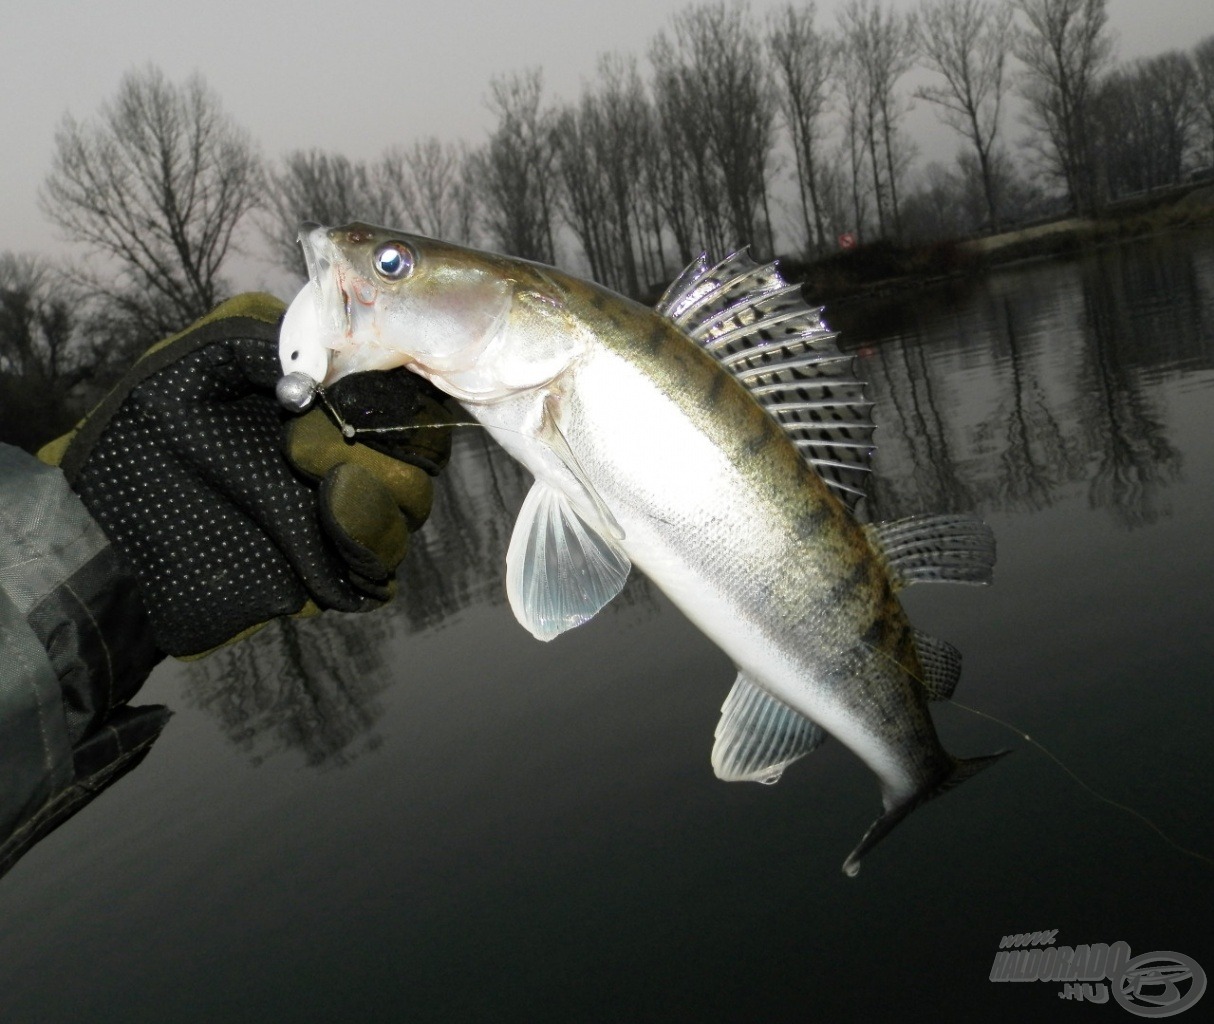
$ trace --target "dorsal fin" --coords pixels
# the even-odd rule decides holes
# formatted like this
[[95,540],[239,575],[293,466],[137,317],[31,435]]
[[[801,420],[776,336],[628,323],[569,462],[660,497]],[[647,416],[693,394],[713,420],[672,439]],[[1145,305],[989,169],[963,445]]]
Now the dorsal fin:
[[994,534],[990,527],[976,516],[958,513],[916,515],[893,521],[867,525],[865,529],[875,550],[886,563],[891,582],[896,590],[921,582],[950,582],[974,584],[991,583],[996,556]]
[[865,495],[872,453],[871,404],[863,399],[863,383],[852,375],[852,357],[839,352],[832,333],[821,320],[821,310],[805,303],[800,286],[787,283],[774,263],[757,264],[744,249],[713,265],[703,253],[681,273],[658,302],[655,310],[674,322],[722,363],[779,422],[806,459],[851,512]]

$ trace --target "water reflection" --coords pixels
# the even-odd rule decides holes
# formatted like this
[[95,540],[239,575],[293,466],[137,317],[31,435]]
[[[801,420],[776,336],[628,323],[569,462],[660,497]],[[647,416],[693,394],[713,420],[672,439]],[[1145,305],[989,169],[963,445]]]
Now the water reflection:
[[[1080,431],[1094,457],[1095,467],[1089,482],[1089,504],[1094,508],[1108,508],[1127,528],[1148,524],[1167,511],[1160,489],[1179,472],[1180,456],[1167,438],[1155,395],[1149,394],[1150,379],[1142,370],[1173,362],[1167,318],[1134,316],[1125,278],[1144,276],[1123,274],[1120,248],[1087,261],[1081,268],[1084,329],[1087,343],[1075,393]],[[1147,291],[1134,297],[1155,296],[1157,292]]]
[[382,712],[377,698],[391,681],[379,653],[391,630],[388,619],[371,614],[359,617],[335,615],[304,621],[281,621],[272,624],[251,639],[222,650],[190,666],[187,690],[191,703],[214,715],[231,741],[248,753],[255,764],[276,751],[291,749],[301,752],[308,766],[343,764],[378,743],[372,729]]
[[878,455],[873,507],[882,519],[918,511],[984,508],[1005,511],[1036,511],[1051,506],[1069,486],[1086,486],[1090,506],[1106,510],[1128,530],[1167,514],[1166,486],[1180,474],[1180,455],[1167,435],[1159,385],[1179,374],[1214,366],[1210,303],[1214,288],[1214,259],[1209,238],[1110,247],[1077,262],[1041,264],[1009,271],[975,283],[961,295],[956,289],[885,304],[879,312],[844,309],[830,314],[856,350],[878,408]]
[[1051,497],[1063,484],[1080,478],[1084,463],[1080,444],[1065,430],[1061,416],[1051,407],[1043,377],[1050,371],[1036,355],[1034,339],[1026,332],[1023,311],[1015,309],[1010,296],[999,296],[995,338],[1000,359],[1007,368],[1007,381],[997,406],[988,420],[976,429],[971,440],[976,444],[984,441],[999,448],[999,471],[994,477],[992,491],[983,496],[1005,509],[1037,510],[1051,504]]
[[[1180,456],[1166,433],[1160,384],[1182,373],[1214,367],[1214,341],[1209,310],[1214,306],[1214,242],[1113,247],[1076,262],[1039,264],[863,310],[828,311],[857,359],[877,404],[878,448],[871,517],[891,519],[922,511],[1038,511],[1083,488],[1092,507],[1106,510],[1128,530],[1167,514],[1166,487],[1180,471]],[[460,431],[454,455],[438,489],[434,512],[402,568],[400,595],[393,605],[369,616],[331,616],[273,625],[252,639],[191,666],[191,699],[217,717],[228,737],[256,761],[285,750],[299,751],[310,766],[341,764],[376,746],[381,692],[401,675],[379,655],[394,636],[437,630],[469,606],[505,603],[504,562],[514,518],[531,478],[478,429]],[[604,614],[654,602],[647,583],[636,577]]]
[[860,374],[872,384],[871,393],[876,403],[877,445],[870,509],[873,519],[895,519],[919,511],[943,512],[974,509],[976,503],[967,474],[963,471],[957,448],[965,438],[956,434],[954,417],[961,398],[954,393],[952,375],[932,369],[927,362],[926,334],[915,332],[896,337],[860,359]]
[[513,518],[507,510],[519,507],[529,486],[529,476],[518,465],[492,451],[492,443],[482,431],[458,432],[450,465],[441,478],[429,524],[416,536],[401,571],[398,599],[378,612],[355,616],[329,614],[313,619],[273,623],[248,641],[220,651],[190,667],[188,691],[194,704],[216,715],[227,736],[257,761],[286,749],[300,750],[309,766],[341,764],[378,744],[373,728],[383,711],[377,696],[394,680],[380,653],[394,635],[441,628],[444,620],[472,604],[503,600],[502,568]]
[[[380,743],[373,729],[383,710],[378,696],[401,676],[397,666],[385,664],[381,653],[394,636],[437,630],[466,607],[505,604],[505,559],[516,513],[532,483],[529,473],[499,450],[483,429],[467,429],[456,434],[450,465],[439,480],[431,519],[414,540],[399,574],[399,595],[389,606],[367,615],[328,614],[314,618],[273,623],[249,639],[190,665],[187,674],[190,702],[216,716],[229,739],[248,753],[254,764],[285,750],[299,751],[310,766],[341,765]],[[646,580],[635,576],[604,614],[654,603],[652,591]]]

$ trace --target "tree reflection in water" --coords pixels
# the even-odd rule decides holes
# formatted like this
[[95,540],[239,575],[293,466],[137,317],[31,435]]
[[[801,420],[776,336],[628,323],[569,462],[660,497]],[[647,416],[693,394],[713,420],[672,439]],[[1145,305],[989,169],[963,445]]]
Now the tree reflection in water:
[[[393,636],[441,629],[445,619],[473,605],[505,603],[505,558],[516,513],[532,482],[529,474],[499,449],[483,430],[457,431],[451,463],[439,479],[433,511],[425,527],[412,538],[412,547],[400,571],[398,596],[390,605],[366,615],[325,614],[308,619],[273,623],[246,641],[221,650],[188,666],[189,692],[193,702],[216,716],[229,739],[250,754],[255,763],[284,750],[299,750],[309,766],[341,765],[378,744],[373,727],[383,712],[377,697],[400,676],[379,655]],[[648,582],[636,574],[603,614],[654,602]]]
[[[1089,480],[1089,500],[1092,508],[1107,508],[1128,528],[1149,524],[1168,510],[1160,491],[1180,470],[1180,455],[1168,439],[1154,396],[1148,393],[1149,371],[1174,359],[1177,352],[1168,319],[1134,317],[1130,301],[1145,294],[1136,284],[1145,278],[1140,269],[1146,261],[1138,258],[1128,267],[1120,248],[1099,253],[1082,267],[1083,327],[1087,342],[1081,380],[1076,389],[1081,434],[1087,439],[1097,465]],[[1180,293],[1197,298],[1191,286]],[[1158,269],[1159,259],[1150,261]]]
[[1164,490],[1180,471],[1180,455],[1167,436],[1158,385],[1181,371],[1214,365],[1209,298],[1214,288],[1214,258],[1209,241],[1112,246],[1072,263],[1055,262],[1014,269],[972,283],[967,294],[942,290],[886,303],[880,314],[847,308],[831,319],[863,357],[858,361],[876,403],[878,453],[874,508],[882,519],[920,511],[982,509],[1011,512],[1040,510],[1053,504],[1067,487],[1086,486],[1092,508],[1106,509],[1126,529],[1148,524],[1167,510]]
[[283,749],[299,750],[310,767],[345,763],[378,743],[372,730],[381,713],[377,698],[390,681],[378,652],[390,632],[386,617],[373,613],[365,616],[331,615],[308,620],[275,621],[250,639],[219,651],[189,666],[186,689],[191,702],[216,716],[229,740],[250,754],[254,764]]

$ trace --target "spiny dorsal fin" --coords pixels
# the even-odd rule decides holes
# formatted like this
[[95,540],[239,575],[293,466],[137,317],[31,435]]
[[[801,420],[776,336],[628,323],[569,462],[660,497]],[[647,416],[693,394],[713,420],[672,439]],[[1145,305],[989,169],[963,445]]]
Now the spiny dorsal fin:
[[866,526],[873,547],[885,559],[893,585],[898,588],[921,582],[951,582],[988,585],[992,579],[995,560],[995,544],[993,532],[985,522],[971,515],[946,513],[914,516],[899,520]]
[[712,763],[716,776],[725,781],[755,781],[767,784],[777,782],[786,767],[815,749],[825,739],[825,732],[813,722],[767,693],[740,672],[722,708],[722,714],[715,732]]
[[786,285],[773,264],[761,265],[756,263],[744,249],[713,265],[707,253],[701,253],[672,283],[654,308],[690,333],[700,324],[708,321],[741,298],[770,292]]
[[863,399],[863,383],[852,375],[852,357],[839,352],[834,335],[821,320],[821,309],[806,305],[800,287],[784,280],[774,263],[758,264],[743,250],[712,266],[705,253],[690,264],[665,292],[656,307],[722,363],[780,423],[806,459],[851,512],[865,495],[872,453],[871,404]]
[[961,668],[961,654],[953,645],[914,628],[913,633],[914,644],[923,672],[921,682],[931,700],[946,700],[951,698],[960,676]]

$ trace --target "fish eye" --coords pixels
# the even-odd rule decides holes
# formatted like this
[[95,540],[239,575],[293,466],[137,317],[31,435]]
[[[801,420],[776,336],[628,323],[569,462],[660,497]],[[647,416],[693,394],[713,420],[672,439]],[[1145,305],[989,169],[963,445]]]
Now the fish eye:
[[396,242],[391,242],[385,244],[378,249],[373,258],[373,264],[376,271],[385,280],[394,281],[402,279],[410,273],[414,265],[414,258],[410,249],[402,243]]

